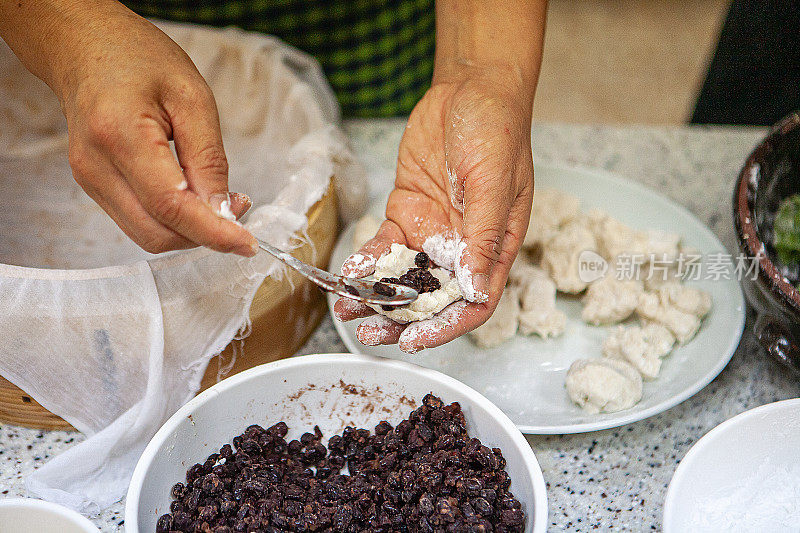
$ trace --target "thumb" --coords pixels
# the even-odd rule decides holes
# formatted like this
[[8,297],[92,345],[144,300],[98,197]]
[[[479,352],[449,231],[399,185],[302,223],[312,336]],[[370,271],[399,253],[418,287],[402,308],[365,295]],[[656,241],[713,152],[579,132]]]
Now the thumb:
[[471,302],[482,303],[489,301],[490,283],[495,265],[500,258],[504,238],[508,221],[509,210],[499,196],[498,192],[504,189],[488,190],[485,186],[472,191],[468,185],[465,189],[463,223],[463,240],[461,257],[455,266],[456,277],[465,299]]

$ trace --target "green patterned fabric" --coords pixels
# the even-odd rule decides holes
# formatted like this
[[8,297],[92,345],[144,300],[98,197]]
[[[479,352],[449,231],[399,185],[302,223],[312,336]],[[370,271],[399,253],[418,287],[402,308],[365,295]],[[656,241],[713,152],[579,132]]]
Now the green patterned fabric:
[[123,2],[141,16],[218,26],[233,26],[274,35],[319,59],[340,103],[345,117],[376,117],[408,114],[430,85],[435,42],[435,23],[434,0],[142,0],[130,0]]

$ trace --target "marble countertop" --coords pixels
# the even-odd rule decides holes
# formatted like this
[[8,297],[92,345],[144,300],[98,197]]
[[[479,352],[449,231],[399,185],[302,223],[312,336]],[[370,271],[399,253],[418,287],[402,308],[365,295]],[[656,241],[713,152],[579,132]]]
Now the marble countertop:
[[[676,467],[691,446],[714,426],[741,412],[763,404],[800,395],[800,383],[758,353],[752,331],[752,316],[748,316],[745,334],[730,364],[709,386],[689,400],[657,416],[619,428],[584,434],[527,437],[542,467],[548,490],[550,530],[569,531],[603,530],[626,531],[660,530],[665,491]],[[642,183],[681,203],[706,223],[732,252],[736,250],[730,208],[733,183],[743,159],[765,131],[756,128],[610,126],[534,124],[533,147],[536,162],[563,163],[601,168]],[[47,460],[82,439],[78,433],[61,431],[45,432],[5,425],[0,426],[0,497],[24,495],[23,477]],[[370,168],[392,173],[404,121],[399,120],[352,121],[346,124],[357,150]],[[328,316],[299,354],[346,351]],[[124,526],[123,505],[119,502],[93,520],[104,532],[121,531]]]

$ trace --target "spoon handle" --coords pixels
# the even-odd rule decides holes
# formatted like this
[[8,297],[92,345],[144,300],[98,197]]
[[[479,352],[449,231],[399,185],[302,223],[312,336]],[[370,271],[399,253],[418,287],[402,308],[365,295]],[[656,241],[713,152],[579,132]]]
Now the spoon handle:
[[258,238],[257,240],[259,247],[274,257],[297,271],[302,275],[324,289],[348,298],[368,303],[382,305],[404,305],[412,302],[418,297],[418,293],[409,287],[395,284],[385,284],[395,289],[395,294],[391,296],[383,294],[376,293],[374,289],[374,281],[369,281],[338,276],[308,264]]

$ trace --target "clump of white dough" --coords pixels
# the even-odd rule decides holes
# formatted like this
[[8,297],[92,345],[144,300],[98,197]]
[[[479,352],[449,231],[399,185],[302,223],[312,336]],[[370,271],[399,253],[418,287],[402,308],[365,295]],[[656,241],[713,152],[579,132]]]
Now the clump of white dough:
[[556,308],[556,284],[551,280],[543,269],[531,265],[520,278],[517,283],[520,292],[521,312],[519,318],[519,328],[521,333],[525,335],[537,335],[543,338],[560,336],[564,330],[566,322],[566,315]]
[[[388,311],[377,305],[369,305],[377,312],[386,316],[399,323],[406,323],[424,320],[431,318],[452,303],[463,298],[458,284],[452,272],[440,267],[430,269],[431,274],[439,280],[441,287],[434,291],[420,294],[416,300],[410,304],[395,307]],[[379,279],[386,277],[398,278],[406,273],[410,269],[416,267],[414,260],[418,252],[410,249],[402,244],[393,243],[389,253],[382,256],[377,260],[374,278]]]
[[[563,335],[567,316],[557,308],[557,293],[582,296],[582,320],[590,325],[609,326],[626,322],[610,331],[601,348],[602,357],[576,360],[567,373],[566,388],[573,401],[590,413],[615,411],[631,407],[642,398],[642,379],[651,380],[658,378],[663,360],[675,346],[687,343],[696,335],[713,304],[707,292],[682,284],[678,264],[692,251],[685,247],[678,234],[652,229],[634,229],[597,208],[581,213],[579,199],[551,188],[536,191],[528,231],[521,250],[509,273],[507,286],[494,313],[486,323],[469,334],[470,339],[481,348],[498,347],[519,333],[547,338]],[[442,289],[423,294],[413,304],[386,311],[375,305],[375,310],[401,323],[428,319],[467,293],[468,301],[477,301],[469,292],[470,285],[456,280],[450,269],[457,270],[464,245],[460,240],[441,235],[430,238],[423,247],[435,263],[447,267],[430,270],[442,283]],[[392,245],[391,252],[378,260],[375,277],[398,277],[414,266],[415,252],[401,245]],[[593,281],[581,279],[579,269],[580,255],[585,252],[592,252],[606,261],[610,267],[605,276]],[[379,221],[362,219],[357,226],[357,235],[375,235]],[[627,256],[631,261],[629,276],[622,278],[613,268]],[[647,271],[653,275],[644,278],[642,274]]]
[[604,357],[626,361],[639,371],[643,378],[649,380],[655,379],[659,375],[661,364],[661,359],[670,352],[675,342],[675,338],[669,330],[658,324],[652,323],[641,327],[637,325],[625,326],[617,326],[605,340],[603,344],[602,351]]
[[504,292],[492,316],[483,324],[468,334],[475,344],[482,348],[490,348],[498,346],[514,336],[517,332],[520,309],[517,287],[509,287]]
[[634,311],[638,304],[640,295],[643,291],[643,285],[641,281],[635,279],[629,280],[620,280],[612,275],[608,275],[590,284],[583,299],[582,319],[589,324],[600,325],[615,324],[628,318]]
[[541,261],[542,267],[547,271],[559,290],[566,293],[576,294],[582,292],[588,284],[579,277],[578,261],[582,252],[596,250],[597,242],[593,232],[585,225],[578,221],[571,221],[561,228],[543,245]]
[[636,369],[626,362],[618,359],[596,358],[598,359],[579,359],[572,363],[566,375],[565,385],[569,396],[574,402],[590,413],[595,414],[601,412],[613,412],[629,408],[636,404],[642,398],[642,380]]
[[580,204],[578,199],[570,195],[554,189],[544,189],[535,192],[535,196],[528,228],[523,245],[527,249],[534,249],[544,244],[557,232],[562,225],[578,217]]
[[[677,345],[685,344],[695,336],[711,306],[711,296],[703,291],[683,284],[679,274],[679,262],[691,251],[684,246],[678,234],[654,229],[634,229],[601,210],[594,208],[581,212],[579,199],[560,191],[545,189],[536,192],[530,221],[523,248],[509,273],[507,288],[493,317],[483,326],[471,333],[470,338],[480,347],[496,347],[516,334],[558,337],[565,329],[566,315],[556,307],[557,294],[582,295],[582,320],[590,325],[609,326],[623,323],[610,331],[601,348],[602,358],[578,361],[569,371],[567,380],[570,397],[585,409],[592,412],[617,410],[631,407],[641,397],[641,379],[652,380],[658,377],[664,357]],[[605,275],[593,280],[580,279],[579,264],[583,252],[591,252],[606,261],[609,267]],[[629,261],[627,276],[618,275],[619,261]]]

